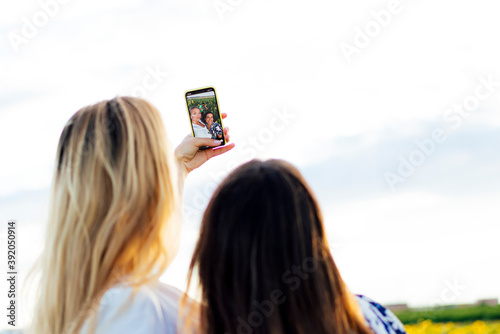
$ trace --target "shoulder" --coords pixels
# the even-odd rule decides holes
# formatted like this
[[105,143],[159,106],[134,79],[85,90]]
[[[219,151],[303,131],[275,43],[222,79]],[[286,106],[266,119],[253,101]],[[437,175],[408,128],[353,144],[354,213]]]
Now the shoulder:
[[[158,282],[139,287],[134,295],[132,287],[122,285],[118,285],[108,290],[103,296],[100,303],[97,320],[97,329],[96,333],[107,333],[111,334],[126,333],[132,334],[147,333],[162,333],[164,334],[176,332],[180,304],[183,293],[179,290],[170,286]],[[81,330],[82,334],[87,332],[88,324],[87,322]]]
[[367,323],[374,333],[379,334],[401,334],[406,333],[404,326],[398,318],[389,310],[384,307],[378,303],[365,296],[361,295],[355,295],[355,299],[356,299],[359,305]]

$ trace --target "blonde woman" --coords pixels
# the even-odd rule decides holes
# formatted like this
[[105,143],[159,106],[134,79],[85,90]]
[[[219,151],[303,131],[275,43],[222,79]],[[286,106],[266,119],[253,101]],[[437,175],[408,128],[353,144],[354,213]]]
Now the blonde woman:
[[195,137],[202,138],[212,138],[212,136],[206,124],[201,121],[202,115],[200,110],[198,107],[194,107],[190,109],[190,115],[194,132]]
[[58,145],[45,248],[36,266],[39,282],[33,320],[26,333],[47,334],[98,333],[162,333],[187,332],[177,325],[179,314],[178,302],[181,292],[157,280],[171,262],[179,246],[179,239],[182,186],[188,173],[209,159],[233,148],[234,144],[216,149],[198,151],[200,146],[217,146],[221,143],[212,139],[187,137],[174,152],[171,148],[158,110],[145,100],[131,97],[118,97],[79,109],[63,129]]

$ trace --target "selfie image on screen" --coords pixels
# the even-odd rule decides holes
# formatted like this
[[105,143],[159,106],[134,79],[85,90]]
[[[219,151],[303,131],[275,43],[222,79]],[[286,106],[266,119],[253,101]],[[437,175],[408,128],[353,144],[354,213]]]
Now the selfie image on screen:
[[207,90],[199,92],[188,92],[186,95],[186,100],[191,121],[194,135],[196,137],[218,139],[223,139],[223,132],[220,114],[218,108],[217,101],[214,90]]

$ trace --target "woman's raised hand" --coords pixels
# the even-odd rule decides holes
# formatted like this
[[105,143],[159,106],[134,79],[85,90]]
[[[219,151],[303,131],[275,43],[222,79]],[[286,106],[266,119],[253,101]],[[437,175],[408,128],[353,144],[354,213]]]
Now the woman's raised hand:
[[[183,173],[185,175],[201,165],[213,157],[224,153],[234,148],[235,144],[233,143],[218,148],[222,141],[218,139],[202,138],[197,138],[188,134],[175,150],[175,155],[179,163],[179,167]],[[229,128],[225,127],[223,130],[226,143],[231,139],[228,133]],[[199,148],[204,146],[209,146],[210,148],[203,150],[199,150]],[[227,116],[226,113],[222,113],[222,117],[224,120]]]

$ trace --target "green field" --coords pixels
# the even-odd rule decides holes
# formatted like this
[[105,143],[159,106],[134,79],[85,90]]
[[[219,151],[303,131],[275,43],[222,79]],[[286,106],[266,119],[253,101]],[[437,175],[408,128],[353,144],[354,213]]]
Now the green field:
[[429,320],[433,322],[443,323],[448,322],[467,322],[480,320],[484,321],[491,320],[500,320],[500,305],[495,306],[479,305],[481,306],[459,307],[445,307],[429,309],[409,310],[400,311],[395,313],[404,324],[414,324],[425,320]]

